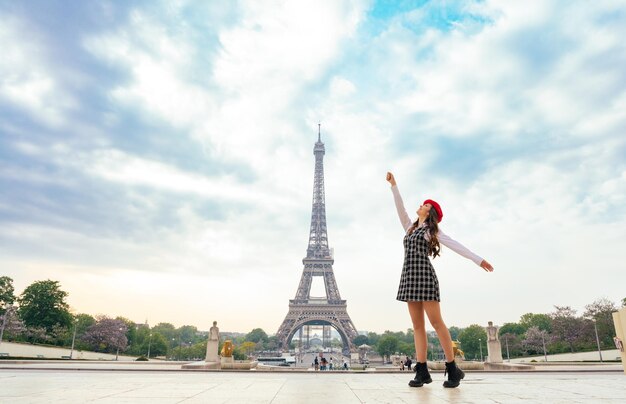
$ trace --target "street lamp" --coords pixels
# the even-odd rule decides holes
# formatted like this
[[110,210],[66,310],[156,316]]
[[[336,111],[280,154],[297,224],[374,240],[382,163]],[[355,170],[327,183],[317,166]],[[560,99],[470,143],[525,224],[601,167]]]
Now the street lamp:
[[75,319],[74,322],[74,328],[72,342],[71,349],[69,357],[70,361],[73,357],[73,353],[75,342],[75,338],[76,336],[78,319]]
[[151,344],[152,333],[150,333],[149,336],[149,343],[147,356],[148,360],[150,358],[150,354]]
[[481,339],[479,337],[479,343],[480,353],[481,363],[483,360],[482,345]]
[[[120,346],[120,342],[121,338],[119,334],[118,333],[117,342],[117,347],[116,356],[115,360],[118,361],[119,352]],[[120,335],[123,330],[123,329],[121,326],[119,329]]]
[[542,341],[545,362],[547,362],[547,353],[545,343],[544,333],[545,332],[541,331]]
[[177,360],[181,361],[182,351],[182,346],[183,342],[182,340],[182,336],[179,336],[178,345],[178,351]]
[[600,344],[598,335],[596,319],[595,318],[591,321],[593,321],[597,346],[600,359],[600,362],[604,362],[603,361]]

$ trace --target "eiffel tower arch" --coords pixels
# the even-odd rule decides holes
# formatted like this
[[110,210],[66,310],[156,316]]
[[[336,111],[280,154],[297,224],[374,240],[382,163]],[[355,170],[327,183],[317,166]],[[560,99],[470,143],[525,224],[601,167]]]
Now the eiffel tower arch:
[[[356,329],[347,312],[347,302],[341,298],[334,275],[333,269],[334,259],[328,244],[327,226],[326,222],[323,159],[325,148],[321,140],[321,128],[318,126],[318,140],[314,146],[315,166],[311,223],[307,253],[303,261],[304,268],[295,298],[289,301],[289,310],[276,335],[281,349],[287,349],[296,332],[300,331],[300,341],[302,341],[302,328],[308,326],[329,326],[337,330],[342,339],[344,352],[355,351],[352,341],[357,335]],[[317,277],[322,278],[326,295],[321,297],[311,297],[311,288],[313,279]]]

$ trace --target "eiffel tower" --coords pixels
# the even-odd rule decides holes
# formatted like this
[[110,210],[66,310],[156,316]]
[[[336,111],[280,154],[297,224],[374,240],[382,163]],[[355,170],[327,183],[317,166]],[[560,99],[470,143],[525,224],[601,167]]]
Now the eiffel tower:
[[[304,267],[295,298],[289,301],[289,311],[276,334],[280,349],[288,349],[290,343],[296,332],[299,331],[299,339],[301,346],[303,342],[303,330],[306,329],[307,344],[308,344],[310,326],[322,326],[324,342],[330,343],[330,327],[334,327],[342,338],[344,352],[354,351],[352,340],[357,336],[357,331],[347,312],[347,305],[346,300],[342,300],[338,289],[333,270],[334,259],[328,245],[328,240],[325,207],[325,201],[323,159],[325,148],[321,140],[321,123],[318,127],[318,141],[314,144],[315,167],[311,223],[307,253],[303,261]],[[326,296],[321,298],[311,297],[310,293],[313,277],[322,277],[324,282]]]

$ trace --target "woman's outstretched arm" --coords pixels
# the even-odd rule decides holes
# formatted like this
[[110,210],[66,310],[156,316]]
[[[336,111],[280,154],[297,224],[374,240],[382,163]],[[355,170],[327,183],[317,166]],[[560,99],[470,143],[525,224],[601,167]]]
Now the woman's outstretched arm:
[[397,210],[398,216],[403,227],[406,232],[412,224],[412,222],[405,208],[394,177],[391,172],[387,172],[386,180],[391,184],[392,193],[393,193],[395,205]]
[[488,272],[492,272],[493,268],[490,263],[485,260],[471,251],[466,247],[457,241],[453,239],[446,234],[439,228],[438,237],[439,242],[454,251],[458,254],[462,256],[471,260],[478,265]]

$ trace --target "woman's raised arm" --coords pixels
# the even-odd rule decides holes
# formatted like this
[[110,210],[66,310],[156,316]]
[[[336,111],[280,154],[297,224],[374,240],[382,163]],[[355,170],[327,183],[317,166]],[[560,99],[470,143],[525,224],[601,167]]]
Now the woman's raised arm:
[[412,224],[412,222],[405,208],[394,177],[391,172],[387,172],[386,180],[391,184],[391,188],[394,198],[395,205],[397,210],[398,217],[406,233]]

